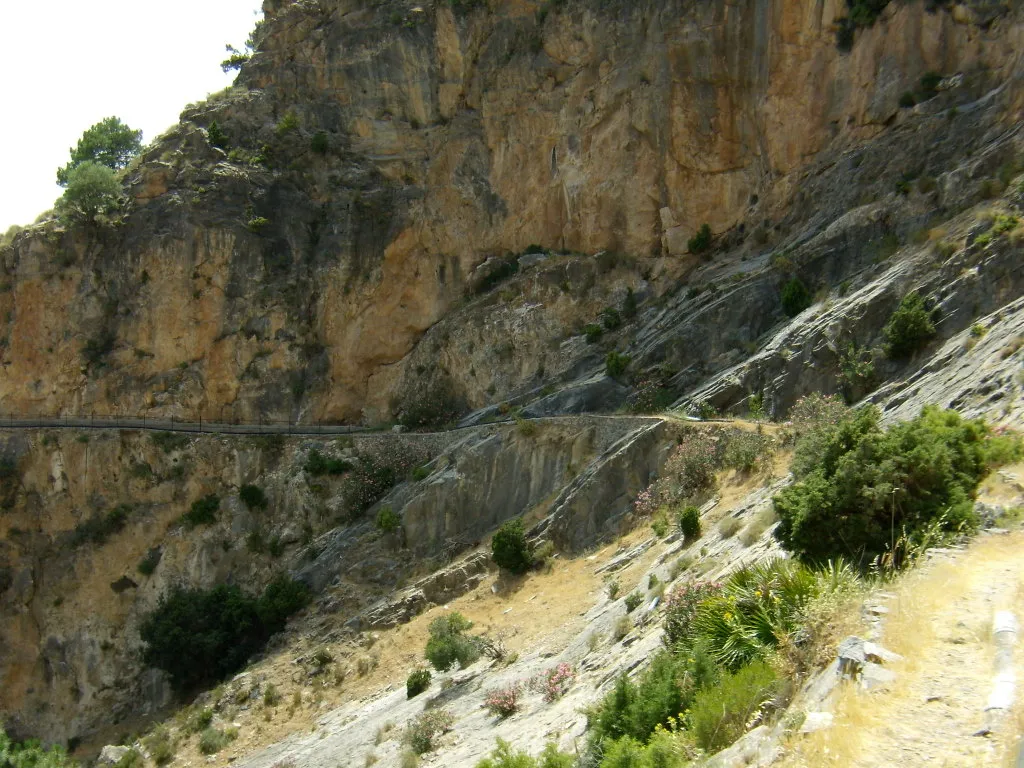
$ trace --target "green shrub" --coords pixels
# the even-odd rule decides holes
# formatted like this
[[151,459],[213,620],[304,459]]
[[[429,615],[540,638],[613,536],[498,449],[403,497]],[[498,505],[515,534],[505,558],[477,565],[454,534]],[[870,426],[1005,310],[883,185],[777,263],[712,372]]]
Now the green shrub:
[[249,230],[255,233],[259,233],[267,227],[269,226],[270,222],[266,217],[260,216],[252,216],[246,221],[246,225]]
[[191,734],[199,733],[211,725],[214,715],[212,708],[205,707],[199,709],[190,711],[185,726],[186,731]]
[[227,147],[229,143],[229,138],[214,119],[207,130],[207,137],[210,145],[223,149]]
[[815,453],[805,458],[797,474],[799,481],[773,497],[780,522],[775,534],[785,547],[806,562],[819,563],[841,555],[861,564],[887,551],[902,532],[913,538],[935,524],[945,531],[969,530],[977,525],[972,503],[976,488],[988,470],[986,459],[986,428],[982,422],[964,420],[955,412],[927,406],[916,419],[882,430],[878,408],[871,406],[857,410],[836,425],[813,433]]
[[258,528],[248,532],[246,539],[246,547],[248,551],[254,554],[261,555],[266,552],[267,544],[262,531]]
[[[260,598],[245,596],[237,586],[221,585],[208,590],[177,587],[161,598],[156,608],[144,617],[139,633],[145,644],[143,656],[145,663],[168,672],[175,690],[188,691],[200,685],[218,680],[242,668],[250,656],[262,648],[268,638],[283,628],[287,617],[308,602],[309,593],[305,585],[280,575],[267,587]],[[188,655],[180,650],[189,647]]]
[[587,344],[593,344],[600,340],[604,332],[604,328],[600,325],[595,323],[589,323],[583,327],[583,334],[585,335]]
[[447,711],[443,709],[432,709],[422,713],[408,725],[405,735],[405,741],[415,754],[422,754],[433,750],[437,745],[436,741],[439,736],[449,731],[454,723],[454,717]]
[[936,330],[930,312],[926,307],[924,299],[917,293],[913,292],[905,296],[898,307],[891,316],[883,331],[887,344],[887,353],[894,359],[907,358],[923,347],[935,334]]
[[78,768],[78,762],[68,757],[63,747],[55,745],[45,749],[37,740],[29,740],[21,743],[13,742],[0,727],[0,768]]
[[818,392],[799,399],[790,410],[789,418],[796,443],[791,469],[795,477],[800,478],[810,473],[815,467],[833,428],[848,416],[849,410],[840,397],[836,395],[823,396]]
[[621,585],[617,578],[613,578],[606,584],[606,589],[609,599],[614,600],[616,599],[621,589]]
[[426,690],[429,686],[431,679],[431,674],[429,670],[425,669],[418,669],[409,674],[406,685],[407,689],[407,698],[411,699]]
[[852,403],[874,388],[876,380],[875,358],[872,350],[858,349],[855,343],[851,342],[845,351],[840,353],[839,358],[840,371],[838,380],[847,402]]
[[624,672],[617,680],[614,687],[597,706],[587,712],[591,744],[597,745],[627,736],[645,743],[657,726],[663,725],[686,710],[695,692],[705,685],[714,684],[720,672],[699,647],[688,655],[674,655],[664,650],[654,656],[649,667],[633,682]]
[[493,536],[491,544],[493,561],[500,567],[515,573],[524,573],[533,565],[533,552],[526,538],[525,528],[521,519],[517,518],[505,522]]
[[475,768],[573,768],[575,761],[573,756],[559,751],[555,743],[548,743],[537,759],[533,757],[526,752],[514,751],[508,742],[498,738],[496,742],[496,746],[490,755],[477,763]]
[[299,118],[294,111],[288,110],[275,126],[275,131],[278,137],[282,137],[287,134],[298,129],[300,124]]
[[199,741],[199,748],[202,754],[207,755],[213,755],[220,751],[230,744],[237,736],[237,731],[232,728],[225,730],[209,727],[201,733]]
[[114,768],[143,768],[145,765],[145,760],[140,752],[136,748],[131,748],[114,764]]
[[914,94],[910,91],[906,91],[899,97],[899,108],[912,108],[917,104]]
[[353,464],[347,460],[335,458],[326,458],[318,449],[314,448],[309,452],[304,468],[308,473],[314,476],[333,475],[340,475],[353,469]]
[[747,731],[748,725],[762,709],[780,694],[781,684],[772,668],[764,661],[756,660],[734,672],[723,675],[716,686],[706,688],[698,692],[693,700],[687,720],[689,730],[699,746],[710,755],[730,745]]
[[162,557],[162,551],[159,547],[155,547],[148,550],[138,564],[137,568],[138,572],[146,576],[152,575],[155,571]]
[[55,211],[61,219],[68,221],[91,222],[98,215],[112,212],[119,206],[122,196],[121,184],[112,169],[95,162],[87,161],[73,167],[69,172],[65,191],[55,204]]
[[433,619],[429,627],[429,637],[425,650],[425,657],[437,671],[445,671],[457,663],[464,668],[478,659],[480,655],[480,647],[478,642],[465,634],[474,624],[457,612]]
[[263,701],[265,705],[270,707],[277,706],[281,700],[281,694],[273,683],[268,683],[264,690]]
[[401,525],[401,518],[388,506],[381,508],[377,516],[376,525],[379,530],[385,533],[389,533],[398,529]]
[[184,524],[190,529],[199,525],[209,525],[216,522],[216,514],[219,508],[219,497],[215,494],[209,494],[197,500],[191,505],[190,510],[183,515],[181,519]]
[[271,557],[276,558],[280,557],[284,552],[285,546],[280,537],[278,536],[274,536],[267,542],[266,546],[267,552]]
[[986,440],[984,451],[986,467],[990,470],[1003,465],[1020,461],[1024,456],[1024,443],[1019,434],[998,427]]
[[938,90],[938,86],[944,77],[939,73],[934,71],[928,71],[920,78],[920,89],[925,98],[931,98],[937,94]]
[[151,759],[159,766],[165,765],[173,760],[175,755],[175,744],[168,729],[164,726],[158,726],[150,735],[143,739],[143,745],[149,753]]
[[651,524],[652,531],[659,539],[664,537],[668,534],[669,528],[669,523],[667,515],[663,512],[661,512],[653,517]]
[[607,307],[600,312],[601,322],[605,329],[612,331],[618,329],[622,324],[622,318],[618,310],[612,307]]
[[641,605],[643,601],[643,596],[638,592],[635,591],[626,596],[624,602],[627,613],[630,613]]
[[251,53],[247,52],[240,52],[232,47],[228,47],[229,53],[228,58],[222,61],[220,66],[225,73],[234,70],[240,70],[243,65],[248,62],[251,57]]
[[710,250],[712,243],[712,234],[709,224],[704,223],[693,237],[688,240],[688,249],[690,253],[697,254],[701,254]]
[[151,435],[152,442],[161,450],[167,454],[171,453],[184,447],[189,443],[189,437],[185,434],[170,432],[156,432]]
[[812,298],[810,292],[804,283],[798,277],[793,277],[783,285],[781,296],[781,303],[784,313],[789,317],[794,317],[812,305]]
[[701,531],[700,511],[698,507],[693,505],[687,505],[679,512],[678,523],[680,531],[686,541],[691,541],[700,537]]
[[743,430],[739,430],[729,434],[723,454],[723,465],[744,472],[750,472],[769,459],[773,452],[773,440],[760,432],[751,432]]
[[623,375],[629,366],[631,359],[629,355],[621,354],[611,349],[607,354],[605,359],[606,371],[607,375],[612,378],[617,378]]
[[672,487],[669,491],[670,498],[686,498],[704,491],[714,489],[717,484],[716,470],[718,465],[715,442],[708,435],[694,431],[684,435],[666,462],[663,474],[664,478]]
[[239,491],[239,498],[250,510],[263,509],[267,507],[268,501],[264,491],[258,486],[251,484],[243,484]]
[[73,547],[88,543],[101,546],[109,538],[123,529],[127,522],[132,509],[131,505],[123,504],[107,511],[95,513],[78,524],[73,532],[71,542]]
[[57,183],[61,186],[70,186],[72,170],[86,163],[93,163],[114,171],[124,168],[141,150],[142,131],[132,129],[116,117],[108,117],[86,130],[79,140],[75,148],[70,151],[70,160],[68,164],[57,171]]
[[321,155],[326,154],[329,150],[329,139],[327,133],[323,131],[319,131],[312,137],[310,147],[313,152]]

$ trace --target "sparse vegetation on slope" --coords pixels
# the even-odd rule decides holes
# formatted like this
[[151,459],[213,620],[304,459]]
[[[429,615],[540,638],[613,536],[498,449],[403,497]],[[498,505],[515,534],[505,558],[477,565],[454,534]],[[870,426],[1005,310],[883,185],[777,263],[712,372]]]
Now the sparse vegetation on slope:
[[[283,628],[288,617],[308,602],[309,592],[304,585],[282,576],[270,583],[259,598],[247,596],[236,586],[220,585],[209,590],[177,588],[162,597],[157,607],[145,617],[140,629],[140,636],[145,644],[144,657],[147,664],[167,671],[176,690],[184,691],[218,680],[242,668],[250,656],[262,648],[269,637]],[[182,652],[183,647],[191,650],[186,654]]]

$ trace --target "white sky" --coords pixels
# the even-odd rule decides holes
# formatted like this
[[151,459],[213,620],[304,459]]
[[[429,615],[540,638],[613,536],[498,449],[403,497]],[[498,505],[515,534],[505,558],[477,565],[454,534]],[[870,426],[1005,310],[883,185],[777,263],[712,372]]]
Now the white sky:
[[143,130],[143,143],[148,143],[174,124],[186,104],[200,100],[230,84],[236,73],[223,74],[219,65],[226,56],[225,43],[231,43],[240,49],[256,21],[261,0],[4,0],[0,24],[0,234],[13,224],[27,225],[52,205],[62,191],[55,183],[56,169],[69,161],[68,153],[85,129],[107,116],[116,115],[133,128]]

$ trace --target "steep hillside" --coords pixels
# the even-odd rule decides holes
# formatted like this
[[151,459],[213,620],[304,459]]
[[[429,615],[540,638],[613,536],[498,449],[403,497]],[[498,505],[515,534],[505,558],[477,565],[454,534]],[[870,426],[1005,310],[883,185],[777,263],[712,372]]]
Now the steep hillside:
[[[279,717],[263,734],[243,693],[294,674],[304,686],[324,683],[307,656],[326,643],[354,665],[387,629],[385,670],[365,670],[314,706],[336,706],[325,765],[367,745],[374,727],[418,706],[379,694],[412,658],[399,637],[421,641],[428,615],[457,598],[497,629],[506,583],[493,584],[481,546],[506,519],[525,517],[532,539],[557,552],[555,575],[574,580],[575,618],[563,604],[558,626],[610,633],[623,601],[602,601],[589,553],[635,530],[637,501],[685,433],[718,446],[743,425],[693,423],[723,415],[782,421],[800,396],[820,391],[880,405],[887,423],[910,419],[931,402],[1013,428],[1024,418],[1024,127],[1024,12],[1020,4],[892,2],[870,19],[841,1],[515,3],[267,2],[255,52],[233,87],[183,111],[180,123],[150,145],[121,177],[128,199],[118,216],[80,224],[45,218],[0,248],[0,715],[12,734],[99,745],[176,708],[167,676],[143,664],[139,622],[171,588],[233,584],[255,594],[283,571],[308,584],[314,600],[249,677],[233,683],[218,721],[249,711],[235,760],[314,721]],[[699,572],[719,574],[778,550],[763,514],[787,479],[781,463],[702,510],[707,524]],[[559,735],[583,728],[575,705],[591,703],[621,668],[636,669],[661,642],[649,610],[640,632],[601,651],[584,687],[538,727]],[[338,437],[169,433],[101,428],[113,416],[247,423],[341,423],[381,428]],[[524,665],[499,674],[537,673],[551,653],[588,664],[584,637],[561,637],[542,648],[517,647]],[[629,578],[666,577],[682,541],[639,552]],[[927,329],[901,352],[894,343],[893,317],[909,298]],[[96,415],[96,429],[4,427],[2,419]],[[447,752],[452,765],[470,765],[490,748],[493,732],[483,730]],[[320,734],[259,753],[252,765],[307,758]],[[450,679],[465,713],[479,705],[473,674]]]

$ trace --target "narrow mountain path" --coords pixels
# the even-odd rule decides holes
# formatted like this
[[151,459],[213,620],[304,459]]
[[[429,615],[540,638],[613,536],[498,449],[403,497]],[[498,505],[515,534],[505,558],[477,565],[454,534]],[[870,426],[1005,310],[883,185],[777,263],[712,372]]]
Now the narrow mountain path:
[[[893,766],[1007,766],[1017,735],[1016,720],[1009,716],[993,734],[985,733],[989,720],[985,711],[994,683],[993,619],[997,611],[1011,611],[1020,621],[1024,614],[1024,532],[1019,530],[1008,533],[984,534],[963,551],[940,551],[922,568],[906,575],[890,593],[881,593],[878,602],[884,617],[880,642],[905,658],[891,667],[898,677],[883,690],[867,693],[848,687],[838,694],[833,728],[813,734],[796,744],[783,766],[839,765],[878,768]],[[1013,667],[1018,680],[1022,679],[1024,659],[1019,648],[1014,649]]]

